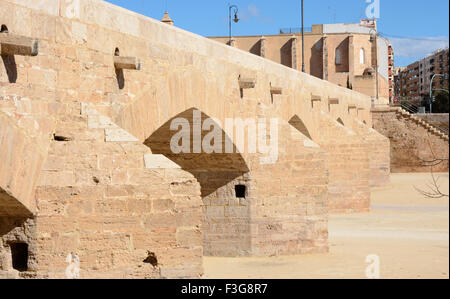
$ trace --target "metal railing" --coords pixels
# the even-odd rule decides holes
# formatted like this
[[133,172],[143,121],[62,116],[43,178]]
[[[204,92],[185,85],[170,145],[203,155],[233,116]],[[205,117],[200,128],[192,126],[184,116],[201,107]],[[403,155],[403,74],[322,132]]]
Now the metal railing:
[[[402,101],[397,104],[398,105],[392,105],[395,106],[400,107],[408,112],[412,114],[419,114],[421,113],[420,109],[421,107],[408,101]],[[429,124],[435,128],[448,136],[449,134],[449,127],[444,125],[434,124],[429,123]],[[419,117],[422,121],[427,122],[427,121]]]
[[[300,33],[302,32],[302,28],[300,27],[292,27],[290,28],[281,28],[280,30],[280,34],[289,34]],[[312,32],[312,27],[305,27],[304,30],[304,32]]]
[[403,101],[404,102],[400,102],[400,107],[412,114],[416,114],[419,113],[419,106],[416,105],[412,103]]
[[436,128],[448,136],[449,134],[449,128],[447,127],[441,126],[437,125],[439,126],[436,126]]

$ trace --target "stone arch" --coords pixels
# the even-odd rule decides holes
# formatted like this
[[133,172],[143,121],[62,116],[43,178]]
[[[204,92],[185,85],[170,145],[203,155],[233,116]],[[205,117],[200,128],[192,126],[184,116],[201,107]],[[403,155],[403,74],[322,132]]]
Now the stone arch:
[[345,125],[342,119],[339,117],[336,121],[343,126],[345,126]]
[[[204,256],[238,256],[247,255],[251,251],[249,218],[250,210],[247,204],[251,197],[249,168],[242,155],[238,151],[227,135],[216,121],[212,119],[212,126],[220,131],[222,147],[222,152],[206,153],[202,147],[200,152],[195,150],[193,128],[198,119],[193,112],[201,114],[201,125],[207,119],[211,119],[209,116],[195,108],[191,108],[171,118],[150,135],[144,143],[151,149],[153,154],[161,154],[176,163],[184,170],[192,174],[198,181],[201,187],[201,194],[203,202],[203,223],[202,227]],[[171,144],[175,135],[180,132],[181,124],[188,123],[190,128],[189,137],[189,152],[174,153]],[[225,153],[225,142],[231,142],[233,149],[232,153]],[[200,131],[201,140],[203,141],[210,131]]]
[[303,121],[296,115],[295,115],[289,120],[289,124],[295,128],[305,136],[310,139],[313,140],[313,139],[309,131]]

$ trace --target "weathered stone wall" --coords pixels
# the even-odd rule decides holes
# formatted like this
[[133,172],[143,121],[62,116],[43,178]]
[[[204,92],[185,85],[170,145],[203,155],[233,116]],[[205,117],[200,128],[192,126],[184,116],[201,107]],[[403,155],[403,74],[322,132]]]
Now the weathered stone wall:
[[449,114],[447,113],[434,113],[432,114],[416,114],[415,116],[432,125],[438,128],[438,129],[442,129],[448,133],[449,131]]
[[[0,279],[7,278],[9,279],[14,278],[26,278],[33,277],[33,274],[36,269],[36,265],[38,248],[36,237],[36,223],[35,219],[18,216],[14,217],[2,216],[0,220]],[[17,243],[28,244],[28,256],[27,267],[29,272],[20,272],[14,269],[13,268],[13,258],[12,260],[13,253],[11,249]]]
[[[288,254],[307,252],[322,252],[328,249],[326,232],[327,214],[327,177],[324,152],[319,147],[302,135],[291,128],[287,123],[279,124],[279,144],[280,154],[275,164],[261,164],[258,156],[253,157],[241,150],[242,154],[173,154],[170,148],[171,137],[177,132],[170,129],[171,120],[152,134],[145,142],[154,153],[163,154],[195,176],[201,185],[203,201],[203,243],[205,255],[220,256],[236,256]],[[189,109],[173,118],[183,117],[193,125],[193,109]],[[246,188],[244,196],[237,196],[235,188],[238,184]],[[225,141],[230,135],[222,131],[222,145],[225,149]],[[202,120],[209,116],[202,113]],[[191,146],[193,143],[193,134],[191,134]],[[300,231],[304,234],[299,238]],[[304,225],[308,222],[309,226]]]
[[[236,197],[235,190],[235,185],[243,185],[250,190],[250,169],[241,154],[237,153],[224,154],[220,153],[201,154],[187,153],[174,154],[170,146],[172,137],[178,132],[170,129],[173,122],[178,123],[177,119],[181,118],[188,121],[192,129],[194,125],[194,113],[198,113],[202,120],[209,118],[209,116],[194,109],[190,109],[178,115],[155,131],[144,143],[156,154],[162,154],[192,174],[200,184],[203,203],[203,221],[202,225],[204,254],[212,256],[230,256],[249,255],[251,251],[250,236],[249,194],[241,198]],[[193,151],[194,140],[193,131],[191,131],[189,142]],[[226,136],[222,130],[222,148],[225,149],[225,140]],[[204,131],[200,135],[202,140],[208,132]]]
[[[17,77],[11,81],[10,70],[0,66],[1,94],[5,94],[1,108],[19,116],[22,108],[30,112],[21,117],[41,132],[48,150],[43,151],[48,157],[39,177],[36,199],[35,228],[28,239],[33,250],[33,267],[28,267],[32,275],[43,277],[64,277],[67,255],[72,252],[80,257],[82,277],[198,277],[201,273],[201,257],[203,253],[211,255],[264,255],[327,251],[328,192],[336,197],[332,202],[342,211],[364,211],[367,206],[368,179],[365,169],[369,167],[363,139],[347,128],[336,125],[334,120],[340,118],[346,125],[356,118],[371,126],[370,98],[252,55],[127,11],[101,1],[44,1],[0,0],[0,15],[10,32],[39,39],[40,48],[38,57],[15,56]],[[272,165],[260,164],[261,154],[250,154],[244,149],[237,154],[213,155],[173,155],[167,148],[171,135],[166,126],[172,119],[195,108],[223,123],[226,118],[276,118],[279,122],[279,159]],[[312,135],[324,131],[323,149],[286,123],[295,115],[303,119]],[[118,47],[121,56],[139,57],[142,66],[140,71],[115,70],[114,53]],[[252,89],[240,90],[238,76],[254,78],[257,85]],[[143,263],[148,251],[155,253],[159,264],[155,267]],[[235,184],[246,185],[246,198],[236,198]],[[2,232],[3,237],[24,226],[18,224]],[[271,86],[282,88],[282,95],[271,95]],[[349,113],[349,106],[357,106],[360,112],[357,116]],[[8,255],[8,243],[3,242],[2,253]],[[323,99],[312,107],[312,96]],[[332,115],[331,121],[322,121],[328,113]],[[12,271],[7,261],[3,271]],[[330,106],[330,99],[339,101]]]
[[[107,130],[113,126],[105,123],[105,119],[97,121],[95,113],[92,117],[81,116],[81,110],[77,115],[73,113],[60,118],[57,127],[58,134],[70,139],[66,141],[52,141],[47,162],[44,166],[37,192],[39,215],[37,223],[37,234],[38,244],[42,248],[37,259],[37,271],[43,273],[48,272],[48,277],[65,277],[64,271],[67,266],[65,258],[69,252],[77,253],[81,261],[82,277],[130,278],[135,277],[157,278],[166,277],[199,277],[202,272],[201,206],[199,185],[194,177],[179,169],[145,169],[144,156],[152,153],[139,142],[123,139],[122,134],[117,132],[118,140],[109,142],[104,142],[113,136]],[[156,266],[142,262],[151,251],[156,255],[158,262]]]
[[387,185],[390,181],[390,140],[373,129],[367,126],[362,122],[358,120],[354,120],[351,126],[353,131],[359,135],[365,141],[367,148],[369,163],[369,183],[370,187],[382,187]]
[[368,147],[363,138],[358,135],[334,119],[329,115],[322,111],[317,114],[321,130],[310,132],[302,119],[295,117],[291,120],[291,124],[301,132],[303,126],[307,131],[307,135],[323,149],[327,152],[327,166],[329,174],[328,190],[329,202],[329,209],[331,213],[369,212],[370,206],[369,171]]
[[[391,149],[391,171],[396,173],[407,172],[430,172],[430,166],[437,163],[427,163],[427,161],[434,161],[437,159],[448,159],[449,153],[448,137],[444,138],[437,132],[425,124],[419,122],[419,120],[413,118],[407,113],[396,108],[379,108],[372,111],[374,129],[390,139]],[[448,160],[433,167],[433,172],[447,172],[449,168]]]
[[[29,216],[36,212],[36,206],[34,198],[34,192],[39,177],[39,173],[45,160],[48,143],[48,132],[46,132],[45,121],[43,122],[31,118],[28,112],[22,110],[23,106],[19,105],[17,110],[10,112],[6,103],[11,103],[6,96],[0,96],[0,161],[3,161],[0,170],[0,216]],[[43,129],[40,133],[36,128]],[[31,101],[24,100],[29,105]]]
[[279,255],[288,255],[308,253],[319,253],[328,252],[328,203],[329,199],[327,186],[329,181],[327,167],[327,153],[316,144],[292,127],[286,124],[282,124],[279,131],[284,134],[279,137],[280,147],[280,156],[277,164],[267,165],[261,165],[256,162],[252,168],[250,194],[252,199],[250,202],[252,255],[262,256]]
[[[23,277],[38,277],[65,278],[68,265],[66,258],[68,254],[74,253],[80,258],[81,278],[170,278],[175,277],[198,278],[202,273],[202,249],[200,188],[194,177],[179,169],[146,169],[143,155],[151,155],[150,150],[139,142],[128,140],[105,118],[92,112],[82,115],[82,106],[69,104],[65,113],[61,113],[56,128],[55,139],[51,142],[47,161],[44,166],[36,193],[38,208],[37,220],[33,232],[19,224],[4,226],[3,246],[0,255],[8,256],[8,243],[20,241],[31,245],[28,272],[19,274]],[[14,272],[10,260],[5,260],[1,272],[11,276]],[[157,265],[144,263],[150,251],[157,257]],[[23,233],[17,234],[25,230],[27,238],[22,237]],[[104,141],[112,138],[117,140],[109,142]]]

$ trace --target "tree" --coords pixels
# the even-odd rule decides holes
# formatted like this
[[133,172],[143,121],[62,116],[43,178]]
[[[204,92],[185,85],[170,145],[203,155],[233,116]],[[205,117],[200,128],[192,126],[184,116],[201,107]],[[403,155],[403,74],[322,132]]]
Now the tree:
[[441,191],[441,187],[439,181],[440,177],[436,177],[434,172],[433,167],[437,166],[443,163],[448,163],[449,158],[441,158],[437,157],[432,148],[430,142],[428,142],[429,147],[433,158],[430,160],[426,160],[419,158],[422,162],[424,166],[429,166],[432,180],[427,185],[428,190],[421,189],[414,187],[419,193],[428,198],[436,198],[434,199],[449,197],[449,194],[444,193]]
[[436,94],[434,103],[433,104],[433,113],[449,113],[449,94],[448,92],[440,91],[440,92]]
[[[431,182],[427,184],[427,186],[428,190],[425,190],[414,187],[417,191],[418,192],[424,196],[430,198],[438,198],[449,197],[449,195],[441,191],[441,187],[439,181],[440,177],[436,177],[436,176],[433,171],[433,166],[430,166],[431,178]],[[438,159],[434,161],[435,164],[433,165],[438,165],[436,161],[445,162],[443,161],[448,161],[448,159]],[[426,161],[432,163],[433,163],[433,161]]]

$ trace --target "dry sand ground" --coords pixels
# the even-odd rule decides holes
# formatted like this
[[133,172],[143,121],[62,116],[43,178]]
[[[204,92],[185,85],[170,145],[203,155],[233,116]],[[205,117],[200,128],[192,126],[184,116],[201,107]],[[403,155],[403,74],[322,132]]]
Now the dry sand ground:
[[[392,174],[391,179],[391,186],[372,191],[372,212],[368,214],[340,215],[330,215],[329,231],[330,249],[329,254],[315,254],[300,256],[261,258],[204,258],[205,278],[366,278],[365,270],[368,265],[365,261],[367,254],[377,254],[380,259],[380,278],[449,278],[449,198],[435,199],[424,198],[413,187],[426,189],[426,183],[431,181],[430,174]],[[449,174],[439,174],[441,189],[448,194]]]

